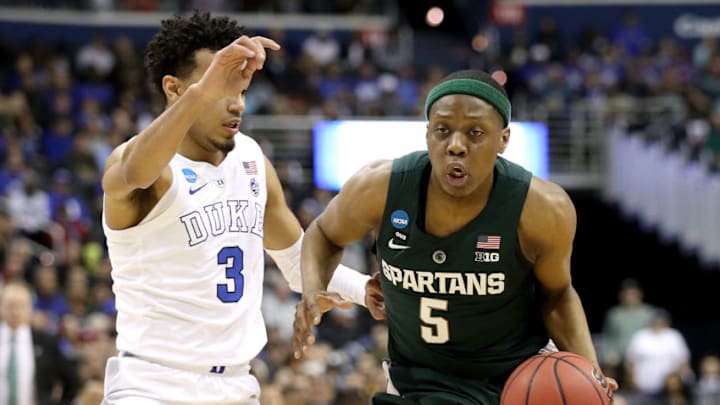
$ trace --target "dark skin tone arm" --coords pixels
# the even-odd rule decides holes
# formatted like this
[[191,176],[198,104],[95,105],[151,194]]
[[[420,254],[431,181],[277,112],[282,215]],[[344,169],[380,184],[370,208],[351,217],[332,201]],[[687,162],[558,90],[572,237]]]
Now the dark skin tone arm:
[[[370,233],[377,230],[383,213],[392,162],[388,161],[379,161],[370,164],[360,170],[346,182],[339,194],[332,199],[324,211],[311,224],[306,231],[303,243],[302,262],[303,300],[297,305],[294,340],[295,356],[299,358],[308,345],[315,343],[311,327],[320,323],[321,314],[332,308],[320,308],[316,303],[328,294],[325,290],[337,264],[341,258],[344,247],[363,238]],[[366,286],[366,300],[382,300],[382,295],[377,274]],[[377,303],[368,307],[375,319],[384,319],[384,306]]]
[[[585,313],[579,296],[572,285],[571,264],[572,247],[576,228],[576,214],[574,206],[566,192],[557,185],[538,178],[533,178],[520,220],[519,231],[520,242],[525,257],[534,264],[534,272],[540,286],[543,301],[542,310],[544,322],[549,334],[560,350],[572,352],[589,359],[599,370],[600,368],[587,323]],[[608,379],[613,389],[617,389],[617,381]]]

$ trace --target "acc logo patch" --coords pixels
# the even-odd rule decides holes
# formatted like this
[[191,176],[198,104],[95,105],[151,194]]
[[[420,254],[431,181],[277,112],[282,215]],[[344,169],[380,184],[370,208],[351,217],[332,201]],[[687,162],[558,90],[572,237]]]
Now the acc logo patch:
[[192,169],[188,168],[185,168],[181,170],[187,182],[191,183],[195,183],[197,180],[197,175]]
[[250,190],[255,197],[258,197],[259,193],[260,186],[256,179],[253,176],[250,181]]
[[409,216],[407,212],[403,210],[396,210],[391,213],[391,223],[394,228],[398,229],[402,229],[406,228],[409,224]]

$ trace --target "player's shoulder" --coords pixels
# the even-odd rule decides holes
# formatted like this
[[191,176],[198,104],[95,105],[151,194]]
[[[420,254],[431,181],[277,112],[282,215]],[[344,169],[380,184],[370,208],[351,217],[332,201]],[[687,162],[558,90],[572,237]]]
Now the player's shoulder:
[[574,214],[574,205],[566,190],[556,183],[534,176],[531,180],[527,195],[526,208],[533,210],[544,211],[550,213],[565,213],[571,210]]
[[537,237],[557,237],[562,234],[573,235],[576,225],[576,214],[573,202],[567,192],[559,184],[534,176],[531,180],[521,218],[522,227],[529,235]]
[[364,191],[370,190],[379,191],[387,188],[392,170],[393,164],[393,160],[379,159],[367,163],[364,165],[350,177],[343,187],[343,190],[347,189],[351,190]]

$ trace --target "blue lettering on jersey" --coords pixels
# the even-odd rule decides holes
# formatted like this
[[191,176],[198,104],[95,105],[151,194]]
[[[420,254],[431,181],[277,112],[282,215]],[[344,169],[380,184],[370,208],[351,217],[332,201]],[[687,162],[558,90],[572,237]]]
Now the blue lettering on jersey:
[[[207,240],[211,236],[216,237],[228,232],[251,233],[261,238],[263,237],[263,229],[264,207],[260,204],[256,203],[251,207],[248,200],[227,200],[206,205],[199,210],[195,210],[183,215],[179,219],[186,231],[189,246],[195,246]],[[247,212],[254,209],[254,212]]]
[[181,170],[187,182],[191,183],[195,183],[197,180],[197,175],[192,169],[188,168],[185,168]]
[[407,212],[403,210],[394,210],[391,215],[391,223],[394,228],[398,229],[402,229],[406,228],[409,224],[409,216]]

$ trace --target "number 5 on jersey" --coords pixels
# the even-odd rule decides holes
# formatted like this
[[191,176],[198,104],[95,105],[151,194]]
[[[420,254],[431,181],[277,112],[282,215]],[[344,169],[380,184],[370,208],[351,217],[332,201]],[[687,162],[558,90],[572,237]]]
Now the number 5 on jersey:
[[421,326],[421,336],[425,342],[432,344],[443,344],[449,341],[449,326],[448,322],[445,318],[437,316],[432,316],[432,309],[436,310],[447,311],[448,305],[448,301],[443,299],[437,299],[422,297],[420,300],[420,320],[425,324],[430,326]]

